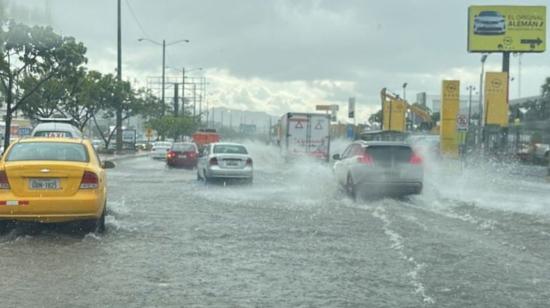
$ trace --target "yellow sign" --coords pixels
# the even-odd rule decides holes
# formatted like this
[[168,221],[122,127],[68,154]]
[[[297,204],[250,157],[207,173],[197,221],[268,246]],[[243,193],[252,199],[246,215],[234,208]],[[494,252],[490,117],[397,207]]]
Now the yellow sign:
[[486,72],[485,83],[485,102],[484,106],[485,110],[485,123],[491,125],[499,125],[502,127],[508,127],[508,113],[509,109],[508,104],[508,74],[505,72]]
[[442,84],[440,134],[441,143],[440,141],[441,153],[449,157],[458,157],[459,151],[459,145],[456,126],[456,120],[459,109],[459,96],[460,82],[457,80],[444,80]]
[[151,128],[147,128],[146,131],[146,137],[149,138],[153,137],[153,129]]
[[468,52],[500,52],[504,51],[517,52],[544,52],[546,45],[546,6],[470,6],[468,10]]
[[395,131],[399,131],[404,132],[406,129],[406,115],[407,109],[404,101],[398,99],[394,99],[389,101],[385,101],[383,105],[383,129],[387,131],[390,130]]

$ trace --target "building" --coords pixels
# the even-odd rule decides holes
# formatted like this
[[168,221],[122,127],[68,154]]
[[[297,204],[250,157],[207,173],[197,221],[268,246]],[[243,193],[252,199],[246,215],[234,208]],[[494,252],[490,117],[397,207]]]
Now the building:
[[[426,106],[430,108],[433,113],[440,112],[441,108],[441,95],[426,95]],[[460,95],[460,109],[459,113],[462,114],[467,115],[469,111],[469,95]],[[472,114],[477,114],[479,111],[479,95],[472,95],[471,108]]]

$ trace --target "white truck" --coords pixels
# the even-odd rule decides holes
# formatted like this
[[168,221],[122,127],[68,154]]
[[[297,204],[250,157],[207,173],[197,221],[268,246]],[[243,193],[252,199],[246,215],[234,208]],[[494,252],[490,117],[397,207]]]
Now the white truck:
[[279,137],[279,142],[281,153],[286,160],[290,160],[302,157],[311,157],[329,162],[330,152],[330,115],[326,114],[310,113],[286,113],[280,118]]

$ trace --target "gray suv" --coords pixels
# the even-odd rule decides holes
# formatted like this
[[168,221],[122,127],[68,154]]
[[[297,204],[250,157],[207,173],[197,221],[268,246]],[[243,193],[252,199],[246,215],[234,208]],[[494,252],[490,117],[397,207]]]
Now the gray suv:
[[413,150],[410,145],[403,142],[373,141],[357,141],[348,146],[344,152],[333,156],[335,162],[333,169],[338,182],[352,198],[363,196],[375,196],[420,194],[423,188],[423,172],[422,159]]

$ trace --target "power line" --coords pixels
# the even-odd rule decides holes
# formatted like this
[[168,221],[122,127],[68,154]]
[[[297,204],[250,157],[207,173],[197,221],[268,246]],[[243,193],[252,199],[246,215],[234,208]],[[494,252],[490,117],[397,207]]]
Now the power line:
[[139,28],[142,33],[143,36],[145,37],[149,37],[148,33],[147,33],[137,17],[133,9],[128,0],[125,0],[125,2],[135,22]]

